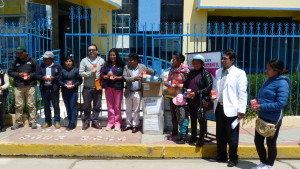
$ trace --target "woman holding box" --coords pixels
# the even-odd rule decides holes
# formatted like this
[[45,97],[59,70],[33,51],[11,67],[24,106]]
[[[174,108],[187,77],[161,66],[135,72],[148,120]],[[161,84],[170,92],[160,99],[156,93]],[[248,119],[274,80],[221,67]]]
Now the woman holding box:
[[[211,100],[210,95],[212,89],[213,81],[211,74],[204,68],[205,58],[201,55],[195,55],[191,61],[191,63],[194,68],[188,75],[187,79],[184,85],[184,89],[187,90],[187,99],[188,105],[190,109],[191,127],[191,137],[188,143],[193,143],[197,141],[196,146],[202,147],[204,143],[205,127],[206,129],[205,118],[205,113],[209,106],[208,106]],[[199,122],[200,128],[200,132],[198,142],[197,139],[197,119]]]
[[[251,169],[272,169],[277,155],[277,150],[276,143],[280,128],[282,123],[283,111],[284,108],[288,99],[289,89],[289,81],[288,77],[282,75],[284,68],[283,62],[277,59],[273,59],[268,62],[266,70],[266,74],[268,78],[264,83],[261,88],[259,93],[259,97],[256,104],[252,104],[252,109],[258,112],[258,117],[265,122],[275,124],[276,131],[273,136],[265,137],[260,134],[255,130],[255,136],[254,140],[255,144],[261,163]],[[268,149],[267,153],[264,143],[265,138]]]
[[73,130],[76,126],[76,122],[77,116],[76,118],[77,112],[77,108],[76,110],[78,95],[78,86],[82,83],[82,79],[79,75],[79,70],[80,69],[72,67],[74,63],[72,57],[66,57],[64,62],[65,66],[61,73],[61,79],[58,81],[61,86],[62,95],[66,109],[69,122],[69,124],[67,128],[67,130]]
[[108,112],[108,122],[106,127],[106,131],[110,131],[114,126],[114,131],[120,131],[121,124],[122,120],[121,113],[121,106],[122,102],[124,85],[123,72],[125,64],[120,57],[118,51],[115,49],[111,49],[108,54],[108,60],[104,65],[101,71],[101,75],[99,76],[103,79],[102,87],[105,88],[105,92],[107,104]]
[[176,110],[177,106],[173,103],[172,99],[176,97],[176,95],[180,93],[183,94],[182,88],[186,78],[189,72],[190,71],[188,65],[184,64],[185,58],[185,56],[181,54],[177,53],[175,53],[172,58],[172,67],[170,68],[167,80],[164,84],[167,88],[167,92],[166,97],[170,99],[170,108],[172,120],[172,124],[173,128],[172,131],[171,136],[175,136],[178,135],[178,123],[176,114]]

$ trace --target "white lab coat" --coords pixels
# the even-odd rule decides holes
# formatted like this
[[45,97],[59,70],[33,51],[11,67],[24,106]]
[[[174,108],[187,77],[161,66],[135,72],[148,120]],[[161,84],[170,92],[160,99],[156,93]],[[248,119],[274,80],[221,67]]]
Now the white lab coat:
[[[238,113],[244,113],[246,112],[247,100],[247,78],[246,73],[242,70],[232,65],[231,69],[228,70],[229,72],[225,81],[223,91],[223,104],[224,112],[227,117],[232,117],[237,116]],[[223,68],[221,68],[216,71],[216,78],[214,81],[213,90],[215,90],[218,97],[222,72]],[[218,102],[218,98],[216,98],[214,106],[214,110],[216,110],[216,107]]]

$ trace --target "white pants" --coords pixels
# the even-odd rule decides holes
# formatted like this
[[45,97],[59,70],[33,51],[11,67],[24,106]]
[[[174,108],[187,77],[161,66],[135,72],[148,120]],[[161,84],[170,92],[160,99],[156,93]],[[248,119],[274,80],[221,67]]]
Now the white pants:
[[141,92],[139,91],[135,91],[137,92],[131,92],[129,97],[125,99],[126,109],[126,119],[127,127],[138,127],[138,126],[140,122],[140,108],[141,96]]

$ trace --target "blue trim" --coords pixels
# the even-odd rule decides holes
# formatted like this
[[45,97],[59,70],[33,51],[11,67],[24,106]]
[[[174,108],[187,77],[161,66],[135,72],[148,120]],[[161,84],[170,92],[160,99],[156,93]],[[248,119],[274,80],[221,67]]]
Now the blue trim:
[[114,5],[120,8],[122,8],[122,3],[121,5],[117,3],[110,0],[103,0]]
[[200,5],[199,3],[198,9],[246,9],[261,10],[300,10],[300,8],[280,8],[264,7],[240,7],[224,6],[200,6]]
[[198,3],[197,8],[201,8],[201,0],[198,0]]

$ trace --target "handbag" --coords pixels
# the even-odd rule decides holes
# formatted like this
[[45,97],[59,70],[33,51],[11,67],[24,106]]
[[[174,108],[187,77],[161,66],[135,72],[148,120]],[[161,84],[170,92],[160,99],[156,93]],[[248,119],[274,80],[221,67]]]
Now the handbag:
[[96,80],[95,78],[95,89],[98,90],[102,90],[102,79],[101,78],[97,78]]
[[255,130],[262,136],[266,137],[270,137],[274,136],[274,135],[276,131],[276,127],[280,119],[281,119],[282,112],[282,110],[279,118],[276,124],[266,122],[259,117],[258,118],[256,121],[256,125]]

